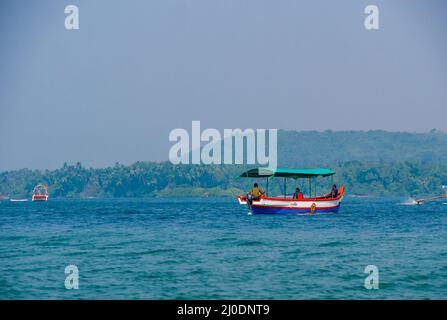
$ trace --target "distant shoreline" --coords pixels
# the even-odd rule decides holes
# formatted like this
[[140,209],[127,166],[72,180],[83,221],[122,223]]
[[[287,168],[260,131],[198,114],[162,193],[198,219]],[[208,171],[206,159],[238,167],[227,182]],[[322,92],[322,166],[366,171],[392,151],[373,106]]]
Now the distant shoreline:
[[[96,199],[129,198],[230,198],[247,192],[255,180],[262,188],[266,187],[264,179],[237,179],[237,175],[241,170],[241,166],[175,166],[168,163],[146,163],[140,162],[130,166],[120,166],[104,169],[86,169],[79,164],[75,166],[66,166],[54,171],[19,170],[0,174],[0,200],[31,198],[32,185],[43,182],[49,184],[49,199]],[[447,165],[426,164],[409,161],[396,163],[383,163],[379,165],[356,163],[342,164],[334,167],[338,173],[335,182],[346,187],[348,198],[391,197],[406,197],[439,194],[442,186],[447,180]],[[283,184],[276,181],[269,184],[271,194],[282,194]],[[288,181],[288,191],[299,185],[306,194],[307,181]],[[320,180],[317,185],[317,193],[325,194],[330,186]]]

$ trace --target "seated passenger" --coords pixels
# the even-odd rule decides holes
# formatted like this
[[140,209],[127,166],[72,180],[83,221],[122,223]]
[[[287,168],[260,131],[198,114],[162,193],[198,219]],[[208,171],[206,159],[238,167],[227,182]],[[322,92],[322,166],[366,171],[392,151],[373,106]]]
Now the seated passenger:
[[253,200],[259,200],[260,196],[265,194],[264,193],[259,187],[257,183],[254,183],[254,187],[251,189],[250,193],[252,197]]
[[262,191],[259,187],[257,183],[254,183],[254,186],[247,195],[247,201],[251,206],[252,201],[255,200],[259,200],[262,195],[264,195],[264,191]]
[[331,192],[328,194],[324,196],[327,198],[336,198],[338,195],[338,190],[336,184],[333,184]]
[[295,193],[293,195],[293,199],[303,200],[301,199],[303,199],[303,195],[301,191],[300,192],[300,188],[297,187]]

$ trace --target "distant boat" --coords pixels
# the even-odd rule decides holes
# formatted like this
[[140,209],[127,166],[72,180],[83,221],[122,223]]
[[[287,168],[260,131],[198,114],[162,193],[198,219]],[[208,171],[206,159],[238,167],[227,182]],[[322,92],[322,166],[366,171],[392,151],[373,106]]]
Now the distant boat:
[[[415,199],[415,202],[418,204],[425,202],[434,200],[439,199],[447,199],[447,190],[445,192],[445,194],[437,196],[434,196],[426,198],[419,199]],[[442,188],[442,189],[447,189],[447,187],[447,186],[443,185]]]
[[[267,191],[266,195],[262,195],[259,199],[248,201],[247,196],[240,195],[237,197],[240,204],[249,206],[251,214],[285,214],[290,213],[295,214],[334,213],[338,212],[341,203],[345,192],[344,186],[340,187],[336,195],[317,196],[316,194],[312,197],[312,183],[317,176],[330,177],[334,175],[335,171],[328,169],[282,169],[256,168],[243,173],[238,177],[245,178],[266,178],[267,187]],[[308,179],[309,185],[309,195],[306,197],[302,196],[295,198],[288,197],[286,189],[286,178],[291,178],[295,180],[298,178],[304,178]],[[268,183],[270,178],[284,178],[284,195],[275,197],[268,197]]]
[[28,201],[28,199],[10,199],[10,202],[24,202]]
[[35,186],[34,191],[33,189],[32,201],[42,202],[43,201],[47,201],[48,199],[48,186],[40,183],[39,184]]

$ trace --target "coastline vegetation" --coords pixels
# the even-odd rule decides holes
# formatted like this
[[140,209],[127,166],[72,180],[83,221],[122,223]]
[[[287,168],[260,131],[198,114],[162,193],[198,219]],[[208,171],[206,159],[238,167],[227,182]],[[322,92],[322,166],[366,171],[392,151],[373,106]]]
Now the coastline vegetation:
[[[173,165],[167,162],[158,163],[150,162],[138,162],[129,166],[117,164],[113,167],[101,169],[85,168],[79,163],[72,165],[65,164],[61,169],[40,171],[25,169],[0,173],[0,195],[12,197],[29,197],[36,183],[48,183],[50,197],[63,198],[83,198],[96,197],[100,198],[121,197],[212,197],[233,196],[249,189],[254,180],[237,178],[238,174],[247,168],[245,166],[229,165],[216,166],[204,165]],[[337,171],[334,182],[345,185],[348,194],[362,195],[403,196],[432,194],[440,191],[441,186],[447,183],[447,164],[437,164],[411,161],[367,163],[352,161],[330,167]],[[297,184],[303,191],[307,192],[308,180],[301,179],[297,181],[289,180],[287,187],[290,194]],[[270,183],[270,194],[283,194],[283,181],[274,181]],[[328,192],[330,181],[318,177],[316,184],[321,193]],[[264,189],[266,184],[263,179],[258,179],[260,184]]]
[[[348,194],[355,195],[399,196],[426,195],[440,192],[441,186],[447,184],[447,134],[434,130],[428,133],[406,133],[379,131],[329,131],[319,132],[311,131],[301,132],[279,130],[278,135],[278,155],[279,167],[291,168],[296,167],[329,167],[337,172],[334,182],[345,185]],[[61,168],[54,170],[35,170],[25,169],[0,172],[0,197],[28,198],[37,183],[48,183],[50,198],[169,197],[216,197],[233,196],[249,189],[254,181],[250,179],[238,179],[237,177],[242,171],[256,166],[228,165],[174,165],[168,162],[138,162],[127,166],[117,163],[113,167],[101,168],[86,168],[79,163],[72,165],[65,163]],[[309,181],[288,181],[288,194],[298,185],[306,194]],[[283,181],[274,181],[270,184],[270,194],[283,194]],[[316,184],[320,193],[328,192],[330,181],[318,178]],[[265,181],[259,180],[260,185],[265,188]]]

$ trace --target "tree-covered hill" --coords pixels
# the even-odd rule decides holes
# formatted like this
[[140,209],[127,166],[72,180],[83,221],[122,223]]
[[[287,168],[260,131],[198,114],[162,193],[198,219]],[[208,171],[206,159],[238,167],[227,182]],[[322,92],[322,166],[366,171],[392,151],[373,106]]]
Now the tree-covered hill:
[[384,161],[419,161],[435,163],[447,163],[447,134],[434,130],[428,133],[389,132],[380,130],[370,131],[326,131],[322,132],[310,131],[299,132],[295,131],[285,131],[281,130],[278,134],[278,163],[282,166],[307,165],[312,166],[317,164],[322,165],[331,165],[351,161],[373,162]]

